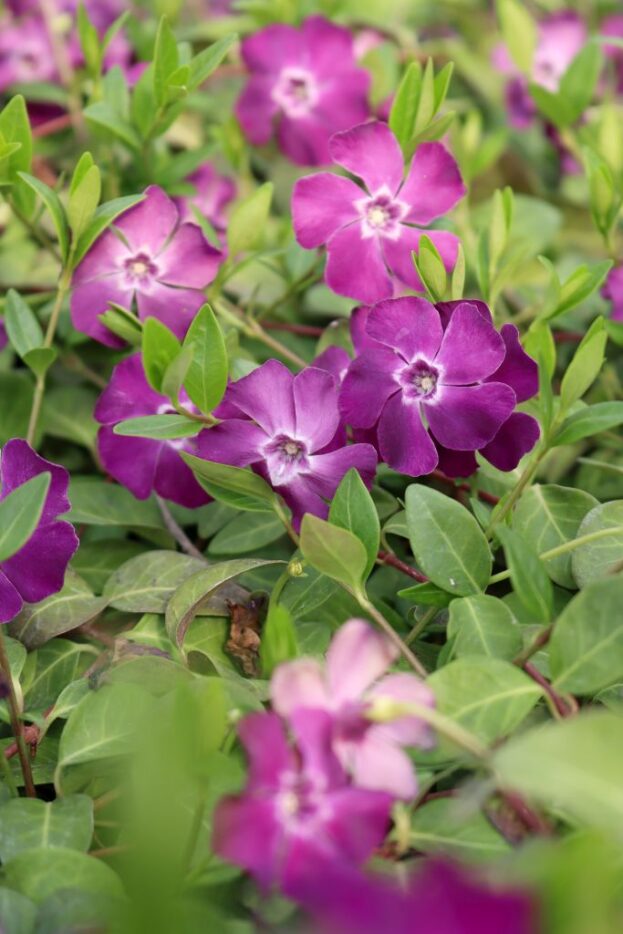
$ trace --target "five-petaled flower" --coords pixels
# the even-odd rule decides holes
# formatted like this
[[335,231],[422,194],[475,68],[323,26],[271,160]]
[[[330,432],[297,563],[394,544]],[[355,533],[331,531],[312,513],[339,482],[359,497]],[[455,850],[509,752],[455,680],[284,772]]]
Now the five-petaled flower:
[[455,160],[441,143],[423,143],[417,149],[404,180],[403,157],[396,138],[385,123],[369,122],[332,136],[329,146],[333,161],[362,179],[365,190],[348,178],[330,173],[322,173],[302,178],[296,183],[292,199],[293,224],[298,242],[307,249],[326,245],[328,256],[325,274],[326,282],[335,292],[366,303],[373,303],[392,296],[398,282],[415,289],[423,288],[410,254],[418,249],[421,236],[425,233],[434,243],[448,270],[455,265],[459,239],[449,231],[422,229],[452,209],[466,192]]
[[72,524],[57,518],[71,509],[67,494],[69,475],[65,469],[40,457],[23,439],[10,439],[2,449],[0,460],[0,500],[37,475],[47,472],[51,475],[50,485],[36,530],[18,552],[0,563],[0,623],[11,621],[20,611],[24,602],[36,603],[61,590],[68,563],[78,547],[79,541]]
[[[195,479],[190,469],[180,457],[180,449],[196,454],[196,443],[194,437],[175,440],[160,440],[114,434],[114,425],[132,418],[175,413],[169,400],[151,388],[146,380],[140,354],[134,354],[120,362],[115,368],[109,383],[97,402],[94,415],[101,426],[98,435],[98,450],[104,468],[116,480],[125,486],[139,499],[146,499],[154,491],[163,497],[188,508],[200,506],[208,501],[208,497]],[[196,410],[182,389],[180,399],[187,409]]]
[[198,226],[190,223],[179,223],[179,212],[174,202],[157,186],[149,186],[144,200],[123,213],[90,249],[74,273],[71,303],[72,320],[76,329],[109,346],[119,346],[123,343],[99,320],[111,302],[129,308],[135,299],[140,319],[151,316],[161,319],[179,338],[184,336],[195,314],[205,300],[203,289],[214,279],[222,258],[222,253],[209,244]]
[[293,162],[303,165],[318,165],[329,163],[328,141],[332,134],[361,122],[369,116],[367,97],[370,81],[370,74],[356,64],[350,31],[319,16],[314,16],[305,20],[300,30],[285,24],[273,24],[244,40],[241,53],[251,76],[237,103],[236,112],[246,136],[254,145],[264,145],[270,140],[275,121],[279,146]]
[[196,218],[192,208],[196,208],[210,223],[218,233],[224,233],[226,226],[226,217],[225,210],[228,204],[236,197],[236,185],[230,177],[220,174],[211,163],[205,162],[185,179],[195,188],[195,194],[176,199],[182,221],[196,222]]
[[213,845],[216,853],[250,872],[264,890],[277,883],[287,890],[289,873],[300,873],[306,861],[321,857],[337,863],[362,864],[382,841],[387,829],[392,798],[386,793],[352,787],[331,748],[331,720],[326,712],[319,710],[302,710],[291,717],[291,726],[296,742],[296,747],[288,744],[282,722],[276,714],[254,713],[244,717],[239,726],[239,735],[249,758],[249,772],[247,786],[241,795],[223,799],[215,810]]
[[[440,306],[441,311],[424,299],[407,297],[380,302],[367,312],[364,325],[366,337],[360,353],[350,365],[341,389],[340,406],[345,421],[358,428],[367,429],[375,427],[378,449],[383,460],[397,471],[414,476],[426,474],[437,468],[439,458],[436,443],[452,452],[473,452],[487,447],[513,414],[518,398],[533,394],[534,365],[519,347],[514,327],[502,337],[495,329],[485,304],[465,301]],[[530,416],[516,413],[526,420],[527,444],[531,447],[538,436],[538,426]]]
[[292,511],[294,527],[298,528],[304,512],[326,517],[328,503],[346,472],[354,466],[368,486],[373,480],[377,459],[375,449],[369,444],[346,445],[338,407],[339,386],[331,372],[310,366],[294,376],[284,365],[275,360],[270,360],[248,375],[230,385],[225,396],[226,412],[239,411],[239,417],[228,417],[214,427],[202,432],[198,439],[199,455],[205,459],[241,467],[252,466],[283,498]]
[[415,715],[406,714],[384,723],[374,723],[365,715],[376,700],[388,700],[400,704],[434,705],[434,697],[429,688],[413,675],[404,673],[384,674],[397,657],[397,649],[389,639],[362,620],[354,619],[345,623],[333,638],[327,654],[325,671],[315,659],[303,658],[279,665],[271,678],[271,697],[273,709],[287,719],[303,709],[322,709],[330,714],[332,723],[331,742],[335,753],[357,787],[387,792],[396,797],[410,799],[417,793],[417,781],[412,762],[401,747],[406,745],[425,747],[432,745],[432,736],[426,724]]

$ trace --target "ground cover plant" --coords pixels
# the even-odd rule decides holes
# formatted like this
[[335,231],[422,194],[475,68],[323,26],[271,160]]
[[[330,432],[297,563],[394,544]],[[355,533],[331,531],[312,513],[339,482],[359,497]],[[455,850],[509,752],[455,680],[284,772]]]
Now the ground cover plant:
[[153,0],[129,5],[113,0],[4,0],[0,16],[0,929],[7,934],[311,931],[323,934],[616,934],[623,925],[623,18],[616,1],[485,0]]

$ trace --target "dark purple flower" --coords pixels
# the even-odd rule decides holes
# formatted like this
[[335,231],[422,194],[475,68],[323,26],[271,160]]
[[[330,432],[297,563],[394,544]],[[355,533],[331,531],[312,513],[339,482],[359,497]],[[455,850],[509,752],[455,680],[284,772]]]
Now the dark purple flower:
[[300,30],[286,24],[272,24],[242,42],[242,55],[251,76],[237,103],[236,112],[246,136],[255,145],[265,145],[271,138],[275,122],[280,149],[294,162],[303,165],[316,165],[329,163],[328,142],[333,133],[364,121],[370,115],[367,97],[370,81],[369,72],[357,66],[350,32],[320,16],[314,16],[305,20]]
[[146,199],[119,216],[113,227],[105,232],[90,249],[74,273],[71,306],[72,319],[76,329],[109,346],[119,346],[123,343],[101,323],[98,316],[106,311],[110,302],[129,308],[135,298],[140,320],[150,316],[160,318],[179,338],[184,336],[196,312],[205,300],[203,289],[214,279],[223,255],[208,243],[199,227],[189,223],[179,223],[179,213],[173,201],[159,187],[151,186],[146,191]]
[[216,854],[248,870],[264,890],[282,881],[293,862],[299,867],[320,857],[331,862],[361,865],[382,841],[387,830],[392,799],[390,795],[349,786],[345,775],[331,748],[331,719],[321,710],[304,710],[293,716],[291,724],[297,748],[288,745],[282,723],[275,714],[255,713],[246,716],[239,725],[239,734],[249,759],[249,774],[246,789],[241,795],[222,799],[215,812],[213,845]]
[[339,388],[333,376],[325,370],[309,366],[295,376],[282,364],[275,360],[269,360],[247,376],[230,385],[225,396],[226,406],[235,406],[240,413],[240,418],[228,418],[215,427],[201,433],[198,439],[199,455],[205,459],[242,467],[251,466],[281,495],[292,511],[294,526],[298,527],[304,513],[308,512],[323,517],[328,513],[327,501],[331,499],[344,474],[354,466],[367,484],[372,484],[376,465],[376,452],[372,446],[365,444],[345,445],[338,406]]
[[351,364],[341,389],[340,406],[345,422],[359,428],[376,428],[378,447],[382,459],[393,468],[408,475],[417,476],[431,472],[438,465],[436,442],[454,451],[476,451],[489,444],[512,413],[517,400],[515,392],[507,383],[493,379],[493,374],[501,369],[506,357],[506,344],[496,331],[489,316],[485,317],[474,303],[465,301],[455,304],[445,332],[441,314],[433,305],[423,299],[408,297],[380,302],[369,311],[365,326],[366,334],[372,341]]
[[[587,41],[587,31],[584,23],[577,13],[568,10],[556,13],[542,20],[538,25],[538,41],[534,56],[530,80],[551,92],[558,91],[560,80],[571,63]],[[538,111],[529,92],[528,80],[519,70],[513,61],[505,45],[499,45],[493,50],[492,63],[497,70],[509,76],[506,92],[507,104],[511,123],[519,129],[529,126]]]
[[490,883],[472,868],[441,858],[431,858],[420,861],[415,870],[399,884],[378,874],[371,875],[345,864],[337,865],[319,855],[307,854],[306,860],[291,860],[284,882],[285,893],[304,907],[315,920],[314,934],[464,934],[537,934],[541,929],[536,901],[529,891]]
[[51,473],[51,481],[40,520],[34,533],[18,552],[0,564],[0,623],[8,622],[18,614],[24,602],[37,603],[62,589],[67,565],[80,543],[71,523],[57,519],[71,508],[67,495],[69,475],[65,469],[42,458],[23,439],[10,439],[2,449],[0,463],[0,500],[32,478],[44,472]]
[[611,316],[614,321],[623,321],[623,266],[619,265],[612,268],[609,273],[601,292],[602,297],[612,302],[612,307]]
[[326,245],[328,256],[325,274],[327,284],[336,292],[366,303],[373,303],[393,295],[395,286],[392,276],[410,288],[421,289],[422,285],[411,258],[424,232],[434,242],[447,268],[451,269],[456,261],[458,237],[447,231],[421,229],[450,210],[466,192],[455,160],[440,143],[423,143],[417,148],[405,179],[402,153],[395,137],[385,123],[369,122],[333,136],[329,144],[332,160],[363,180],[365,190],[348,178],[330,173],[321,173],[300,179],[295,186],[292,201],[293,222],[297,240],[305,249]]
[[390,722],[374,723],[366,717],[366,710],[375,700],[386,699],[406,704],[435,705],[431,690],[415,676],[407,673],[384,674],[397,658],[398,651],[390,640],[363,620],[352,619],[339,628],[328,650],[325,671],[316,659],[302,658],[280,665],[271,678],[271,699],[274,710],[288,720],[304,709],[319,709],[327,712],[331,719],[331,741],[333,750],[355,785],[409,800],[417,794],[417,781],[412,761],[401,747],[409,746],[431,747],[433,740],[428,726],[415,716],[402,716]]
[[236,185],[232,179],[218,173],[214,166],[209,163],[205,163],[185,179],[195,187],[196,194],[176,199],[180,212],[181,220],[186,221],[196,221],[195,216],[191,208],[195,207],[205,216],[217,232],[222,233],[226,227],[226,219],[225,208],[236,196]]
[[[114,434],[113,426],[126,419],[174,412],[168,399],[153,390],[146,381],[140,353],[125,359],[115,367],[109,383],[96,404],[94,416],[101,425],[98,436],[98,449],[103,466],[114,479],[125,486],[139,499],[147,499],[153,491],[165,498],[191,509],[207,502],[208,498],[179,454],[181,449],[196,454],[196,442],[194,438],[164,441]],[[181,400],[186,407],[193,410],[193,406],[182,391]]]

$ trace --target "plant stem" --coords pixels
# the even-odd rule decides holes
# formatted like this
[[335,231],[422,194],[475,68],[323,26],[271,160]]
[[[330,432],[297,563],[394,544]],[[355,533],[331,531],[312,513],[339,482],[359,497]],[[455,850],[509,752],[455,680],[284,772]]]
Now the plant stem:
[[439,611],[439,607],[432,606],[424,613],[422,617],[413,627],[404,641],[408,646],[417,639],[419,635],[423,633],[429,624],[435,617]]
[[258,321],[249,318],[241,309],[229,302],[225,305],[226,300],[222,298],[214,303],[214,310],[229,323],[249,337],[263,343],[277,353],[298,367],[303,368],[307,366],[307,362],[297,354],[267,333]]
[[377,560],[380,564],[384,564],[393,567],[407,576],[421,583],[428,583],[428,578],[417,570],[401,560],[393,553],[386,551],[378,551]]
[[515,657],[513,664],[523,667],[523,665],[545,645],[548,643],[553,631],[553,625],[549,625],[541,631],[530,645]]
[[[71,281],[70,264],[61,271],[56,298],[47,327],[43,346],[48,349],[52,346],[62,306],[66,295],[69,290]],[[44,395],[46,379],[46,372],[38,375],[35,387],[26,439],[29,444],[33,444]]]
[[26,795],[33,798],[37,796],[33,778],[31,765],[23,733],[23,726],[20,716],[19,708],[14,688],[10,666],[6,650],[3,630],[0,626],[0,667],[4,674],[8,695],[7,700],[10,716],[12,730],[17,744],[19,761],[24,781]]
[[367,717],[375,722],[388,722],[401,716],[413,716],[425,721],[439,733],[477,759],[483,762],[489,762],[489,751],[480,740],[457,723],[435,709],[421,703],[395,701],[388,699],[380,698],[372,703]]
[[545,678],[531,662],[525,662],[522,669],[543,689],[547,697],[551,703],[552,710],[555,716],[560,719],[569,716],[574,713],[564,700],[552,686],[549,681]]
[[406,643],[397,633],[386,618],[380,613],[364,593],[352,592],[361,607],[366,611],[391,640],[398,649],[401,654],[418,674],[421,678],[428,678],[428,673],[420,661]]
[[180,526],[177,523],[164,500],[156,494],[156,499],[164,522],[167,529],[178,543],[183,551],[190,556],[207,563],[205,556],[196,547]]

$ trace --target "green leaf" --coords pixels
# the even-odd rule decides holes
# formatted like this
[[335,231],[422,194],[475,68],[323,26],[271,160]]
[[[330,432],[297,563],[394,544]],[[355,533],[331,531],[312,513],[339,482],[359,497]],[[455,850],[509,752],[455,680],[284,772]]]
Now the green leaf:
[[[0,808],[0,857],[4,864],[25,850],[39,848],[62,847],[83,852],[88,851],[93,833],[93,801],[85,795],[71,795],[49,802],[33,799],[13,799]],[[55,858],[52,852],[50,859]]]
[[188,91],[192,91],[199,87],[216,69],[220,64],[233,44],[237,41],[237,35],[233,33],[223,37],[194,56],[189,63]]
[[185,348],[172,360],[166,368],[162,380],[161,390],[163,394],[170,398],[176,405],[179,403],[179,397],[181,390],[192,360],[192,352],[190,348]]
[[476,519],[456,501],[432,489],[419,484],[412,484],[407,489],[405,498],[407,524],[412,551],[420,568],[432,582],[445,590],[460,596],[468,596],[483,591],[488,584],[491,572],[492,560],[487,541]]
[[553,588],[544,566],[534,548],[516,530],[503,526],[499,526],[496,533],[503,546],[514,591],[521,603],[530,614],[534,622],[546,623],[550,621],[553,611]]
[[40,520],[50,485],[51,475],[48,471],[33,477],[8,494],[0,503],[0,562],[8,559],[22,548],[30,538],[36,529]]
[[181,349],[181,344],[174,335],[159,319],[150,316],[143,322],[143,338],[142,342],[143,364],[146,377],[151,387],[157,392],[162,392],[162,383],[169,365],[179,356]]
[[65,211],[58,195],[55,191],[37,178],[20,170],[19,176],[42,200],[53,222],[57,236],[62,259],[66,262],[69,252],[69,233]]
[[623,678],[623,619],[621,612],[623,597],[623,577],[619,576],[590,583],[569,602],[556,622],[549,644],[549,658],[554,687],[560,691],[586,695],[591,695]]
[[499,857],[510,852],[511,847],[480,811],[466,814],[461,802],[446,798],[437,800],[432,800],[417,808],[412,816],[409,837],[410,846],[419,852],[449,855],[459,858],[478,860]]
[[[168,602],[165,619],[167,631],[172,641],[181,649],[189,625],[200,610],[206,610],[208,604],[214,605],[215,599],[222,604],[227,595],[221,590],[222,586],[236,577],[253,569],[271,564],[283,563],[275,561],[245,558],[218,563],[190,577],[178,587]],[[216,607],[216,615],[227,615],[228,611],[226,607],[224,612]]]
[[88,71],[93,76],[99,75],[102,59],[102,52],[100,48],[99,36],[97,30],[90,20],[83,3],[79,3],[77,11],[77,26],[80,45]]
[[141,437],[158,440],[165,440],[191,437],[197,434],[202,428],[201,424],[182,415],[172,414],[137,417],[118,423],[113,430],[116,435],[126,436]]
[[597,505],[585,516],[577,531],[577,538],[592,535],[592,540],[574,549],[571,556],[571,563],[574,578],[580,588],[584,587],[590,582],[623,571],[623,499]]
[[582,397],[597,377],[604,361],[604,353],[607,340],[607,335],[602,318],[596,318],[579,345],[562,379],[561,386],[561,407],[563,411],[567,410],[572,404]]
[[410,587],[400,590],[397,595],[402,598],[410,600],[416,604],[435,606],[442,608],[448,607],[453,599],[453,595],[429,582],[414,585]]
[[168,600],[181,583],[204,568],[204,562],[197,558],[175,552],[163,550],[151,550],[145,553],[135,556],[126,561],[111,575],[104,588],[103,595],[109,605],[121,611],[136,613],[164,613]]
[[176,40],[167,19],[164,15],[160,20],[155,42],[153,65],[153,87],[156,100],[159,105],[163,105],[167,98],[167,91],[171,77],[179,67],[179,55]]
[[356,592],[361,592],[366,578],[366,570],[368,566],[368,557],[365,546],[355,534],[333,525],[310,514],[305,514],[301,526],[300,547],[304,557],[316,570]]
[[329,523],[353,533],[365,547],[367,555],[367,563],[365,571],[365,577],[369,576],[375,564],[380,544],[380,522],[374,502],[359,473],[355,468],[351,468],[342,479],[334,495],[329,512]]
[[441,301],[445,295],[447,283],[447,275],[444,263],[433,241],[424,234],[419,240],[419,252],[412,254],[413,262],[427,292],[433,302]]
[[623,718],[610,712],[591,710],[576,716],[530,730],[515,737],[495,752],[493,762],[498,781],[503,787],[516,790],[558,813],[562,810],[574,821],[603,828],[609,835],[613,833],[620,839],[623,833]]
[[124,892],[120,878],[106,863],[79,852],[61,847],[40,848],[24,851],[12,859],[3,867],[5,884],[39,904],[56,892],[72,888],[80,891],[104,896],[108,899],[123,898]]
[[452,653],[454,657],[481,655],[512,661],[519,653],[524,645],[521,630],[510,609],[499,599],[488,595],[480,594],[455,600],[451,603],[447,630],[448,638],[453,640]]
[[86,122],[103,131],[107,136],[111,135],[122,142],[131,149],[135,151],[140,150],[141,141],[133,126],[107,101],[98,101],[84,108],[83,112]]
[[413,137],[422,80],[422,68],[419,62],[411,62],[407,68],[396,91],[389,116],[389,126],[404,151]]
[[81,387],[80,392],[72,385],[70,386],[54,386],[46,390],[42,414],[42,423],[46,434],[81,445],[90,450],[94,449],[98,426],[93,417],[93,412],[97,398],[96,394],[85,387]]
[[525,718],[542,695],[541,688],[521,670],[508,662],[490,657],[470,656],[453,661],[433,673],[427,680],[427,684],[434,693],[439,711],[459,723],[486,743],[490,743],[513,732]]
[[0,891],[0,924],[7,934],[34,934],[37,917],[37,907],[34,903],[17,892],[3,887]]
[[[268,484],[259,476],[248,469],[235,467],[205,460],[182,451],[181,455],[185,462],[190,466],[201,485],[216,498],[240,508],[263,511],[273,507],[276,499],[276,495]],[[229,500],[227,495],[223,496],[223,491],[233,493],[233,499]],[[239,498],[242,497],[242,505]]]
[[93,217],[80,237],[74,251],[73,262],[75,268],[95,241],[114,221],[117,217],[145,199],[145,193],[117,198],[103,204],[96,209]]
[[117,526],[124,528],[133,527],[153,529],[163,529],[162,517],[154,499],[143,501],[138,500],[125,488],[105,482],[95,477],[73,477],[70,483],[69,499],[73,506],[68,518],[76,525],[84,524],[88,525]]
[[39,347],[26,352],[23,357],[24,362],[37,377],[45,374],[55,361],[58,355],[56,348],[52,347]]
[[114,334],[132,346],[140,346],[142,342],[143,330],[142,322],[136,316],[126,309],[111,302],[109,310],[97,316],[99,321]]
[[254,551],[281,538],[285,533],[284,525],[273,512],[255,512],[238,514],[218,531],[211,540],[207,551],[212,556],[219,556],[243,554]]
[[583,302],[599,289],[605,280],[608,273],[612,267],[612,259],[589,266],[585,265],[578,266],[561,287],[559,299],[552,311],[543,317],[549,320],[570,310]]
[[78,242],[80,237],[88,227],[94,216],[99,203],[101,192],[101,175],[97,166],[91,165],[75,185],[70,193],[69,201],[67,209],[67,217],[74,241]]
[[228,244],[230,257],[235,257],[239,254],[253,249],[260,245],[264,237],[266,224],[268,220],[273,192],[273,186],[272,182],[266,182],[255,190],[251,195],[236,204],[230,215],[228,230]]
[[204,413],[210,413],[222,400],[227,385],[228,371],[228,359],[226,347],[220,327],[210,306],[206,303],[198,312],[190,326],[184,341],[183,347],[192,351],[191,362],[184,381],[184,386],[192,402]]
[[[8,145],[15,144],[19,147],[13,150],[7,158],[3,160],[0,170],[0,185],[7,183],[13,184],[18,180],[20,172],[28,172],[31,166],[32,156],[32,134],[25,101],[23,95],[15,95],[0,112],[0,138]],[[35,201],[28,189],[15,185],[12,195],[25,212],[28,215]]]
[[[535,484],[523,493],[514,511],[513,527],[534,550],[538,555],[557,547],[575,538],[585,516],[597,503],[594,497],[581,490],[554,485],[543,485]],[[571,567],[572,553],[566,553],[544,563],[546,572],[554,582],[565,588],[575,589],[575,582]]]
[[557,446],[572,443],[618,426],[623,424],[623,401],[600,402],[583,408],[567,417],[553,442]]
[[558,95],[569,109],[570,122],[574,122],[581,117],[587,107],[591,102],[602,67],[603,59],[601,48],[597,43],[588,41],[575,57],[561,78]]
[[84,581],[75,573],[67,571],[63,588],[58,592],[36,604],[27,604],[9,626],[11,634],[20,640],[27,648],[32,649],[97,617],[106,606],[106,601],[99,597],[95,597]]
[[531,71],[538,40],[538,31],[536,23],[525,5],[517,0],[497,0],[496,9],[503,37],[513,60],[521,71],[529,75]]
[[263,676],[268,678],[279,664],[297,657],[298,651],[296,631],[291,614],[285,606],[278,604],[270,607],[262,631],[262,637],[260,645],[260,655]]
[[15,290],[9,289],[6,295],[5,312],[4,319],[8,336],[11,344],[19,356],[23,359],[28,352],[43,345],[43,332],[38,320],[28,304],[24,300]]
[[55,638],[42,647],[28,654],[27,669],[22,680],[25,709],[29,711],[43,711],[54,704],[56,706],[59,697],[68,684],[80,678],[98,655],[98,650],[90,645],[59,638]]
[[539,110],[545,118],[559,128],[563,128],[570,125],[574,122],[573,111],[569,103],[559,94],[554,93],[550,91],[538,84],[529,82],[529,91]]

